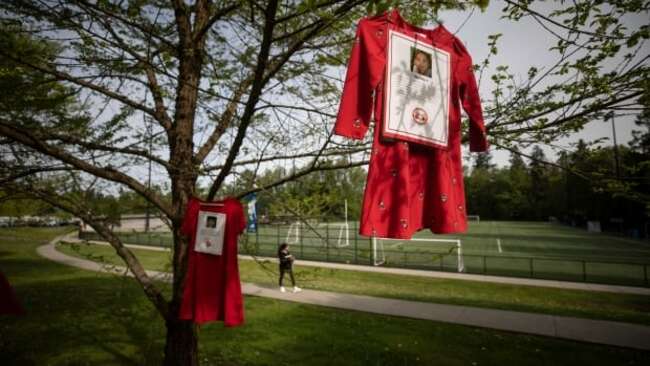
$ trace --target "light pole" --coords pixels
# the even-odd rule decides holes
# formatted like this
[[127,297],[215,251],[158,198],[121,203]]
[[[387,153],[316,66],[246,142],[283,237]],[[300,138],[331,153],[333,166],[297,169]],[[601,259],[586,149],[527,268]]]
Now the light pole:
[[613,146],[615,161],[615,166],[616,176],[619,181],[620,179],[620,170],[619,157],[619,153],[616,134],[615,123],[615,115],[612,111],[608,115],[608,117],[611,121],[613,136]]
[[[147,130],[148,140],[148,147],[149,155],[153,154],[152,153],[152,142],[153,134],[151,120],[146,126]],[[149,233],[150,227],[150,204],[149,200],[146,200],[146,209],[145,228],[145,232]],[[151,190],[151,186],[152,164],[151,157],[149,157],[148,162],[148,177],[147,190],[149,191]],[[146,117],[145,122],[146,124]]]

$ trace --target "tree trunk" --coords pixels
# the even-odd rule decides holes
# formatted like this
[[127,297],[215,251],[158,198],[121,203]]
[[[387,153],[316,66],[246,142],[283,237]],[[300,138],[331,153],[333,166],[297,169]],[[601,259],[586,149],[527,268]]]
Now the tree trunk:
[[[170,151],[169,162],[170,166],[169,173],[171,181],[172,220],[174,244],[173,249],[173,273],[172,296],[170,303],[170,311],[166,321],[167,331],[164,366],[198,366],[198,339],[195,325],[190,321],[177,320],[178,311],[182,303],[184,282],[187,270],[189,242],[181,231],[181,227],[187,204],[195,192],[199,164],[195,161],[193,136],[202,66],[202,61],[205,37],[196,38],[192,30],[191,13],[184,2],[175,2],[175,14],[179,36],[179,46],[178,50],[179,62],[178,83],[176,90],[174,121],[168,135]],[[206,21],[207,7],[197,6],[193,12],[195,21],[201,24]]]
[[198,347],[197,336],[194,324],[190,321],[169,320],[166,325],[167,331],[165,350],[164,366],[198,366]]

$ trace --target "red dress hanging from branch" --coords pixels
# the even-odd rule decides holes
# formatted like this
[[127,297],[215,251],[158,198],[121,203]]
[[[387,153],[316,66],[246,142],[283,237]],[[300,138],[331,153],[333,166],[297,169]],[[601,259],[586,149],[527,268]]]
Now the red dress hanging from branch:
[[366,18],[359,22],[348,68],[340,107],[335,126],[335,134],[355,139],[363,139],[370,125],[373,114],[375,119],[374,138],[361,216],[360,235],[408,239],[417,231],[428,228],[435,233],[456,233],[466,231],[467,223],[461,157],[461,105],[469,117],[470,150],[474,152],[486,151],[488,147],[480,100],[473,71],[472,60],[462,42],[441,25],[434,29],[423,29],[404,22],[397,10],[379,16]]
[[183,299],[179,314],[180,319],[191,320],[198,324],[214,321],[224,321],[224,325],[230,327],[242,324],[244,320],[243,303],[238,267],[238,256],[237,239],[247,225],[242,206],[236,199],[230,198],[217,202],[204,202],[192,197],[188,204],[182,228],[183,233],[190,238],[188,256],[188,268],[184,284]]

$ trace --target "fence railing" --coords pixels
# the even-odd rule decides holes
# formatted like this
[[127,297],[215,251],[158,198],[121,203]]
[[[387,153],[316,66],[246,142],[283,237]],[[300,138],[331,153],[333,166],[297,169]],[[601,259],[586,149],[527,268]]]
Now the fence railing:
[[[595,260],[587,258],[563,257],[475,254],[464,248],[462,255],[464,273],[580,282],[650,287],[650,263],[643,262],[644,258],[628,261],[617,261]],[[297,259],[363,265],[373,265],[376,254],[369,239],[357,236],[356,229],[347,242],[342,243],[339,239],[340,228],[325,228],[317,235],[300,232],[294,237],[295,243],[291,244],[291,251]],[[386,249],[380,252],[385,258],[383,266],[392,267],[453,272],[459,271],[459,257],[456,252],[409,249],[403,247],[399,249]],[[240,242],[239,254],[248,254],[257,256],[276,257],[278,244],[287,240],[288,232],[287,225],[268,225],[256,233],[247,233]],[[124,243],[165,247],[173,245],[170,233],[140,233],[119,233]],[[87,240],[104,240],[95,232],[80,232],[80,238]]]

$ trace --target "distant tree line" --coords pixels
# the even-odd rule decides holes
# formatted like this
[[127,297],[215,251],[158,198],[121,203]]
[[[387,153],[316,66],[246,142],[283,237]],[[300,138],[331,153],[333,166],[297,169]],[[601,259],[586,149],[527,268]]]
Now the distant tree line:
[[642,129],[634,131],[632,140],[628,146],[590,146],[582,140],[578,141],[573,151],[560,153],[556,161],[550,161],[539,146],[534,147],[531,154],[523,154],[516,149],[512,150],[509,167],[498,168],[492,163],[490,154],[477,155],[465,178],[468,213],[480,215],[481,219],[508,220],[546,220],[553,218],[577,226],[585,226],[587,221],[600,221],[603,230],[614,231],[624,231],[632,235],[645,235],[645,227],[650,211],[650,115],[646,109],[634,122]]

